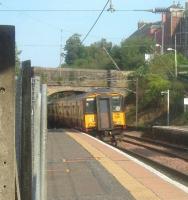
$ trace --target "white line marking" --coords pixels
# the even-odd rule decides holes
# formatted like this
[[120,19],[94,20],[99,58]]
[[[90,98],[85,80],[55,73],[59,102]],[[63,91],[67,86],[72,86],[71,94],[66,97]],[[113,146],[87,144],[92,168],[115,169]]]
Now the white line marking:
[[104,145],[112,149],[126,157],[138,164],[140,165],[151,172],[158,176],[167,182],[168,182],[185,192],[188,193],[188,187],[172,179],[158,171],[150,166],[135,158],[123,152],[118,149],[115,149],[117,148],[111,146],[108,144],[107,144],[100,140],[85,133],[77,131],[77,132],[82,134],[93,139],[94,140],[95,140]]

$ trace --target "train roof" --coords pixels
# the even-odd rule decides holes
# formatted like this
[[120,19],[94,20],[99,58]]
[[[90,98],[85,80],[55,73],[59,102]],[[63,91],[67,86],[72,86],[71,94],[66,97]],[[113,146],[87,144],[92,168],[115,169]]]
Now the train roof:
[[113,95],[119,95],[123,96],[123,94],[119,92],[117,92],[111,89],[105,88],[101,88],[99,89],[93,89],[89,92],[88,92],[81,94],[76,94],[68,96],[54,100],[48,103],[49,104],[61,101],[61,100],[66,99],[66,100],[73,99],[73,98],[76,99],[84,99],[88,97],[95,97],[102,94],[105,95],[109,94],[110,92],[112,96]]

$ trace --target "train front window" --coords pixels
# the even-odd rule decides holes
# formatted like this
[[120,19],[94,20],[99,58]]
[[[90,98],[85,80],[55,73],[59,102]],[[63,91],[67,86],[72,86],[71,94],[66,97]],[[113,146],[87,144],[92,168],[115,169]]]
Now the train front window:
[[113,112],[117,112],[121,111],[121,97],[119,96],[116,96],[112,97],[112,110]]
[[87,99],[86,100],[86,113],[95,113],[96,111],[96,100],[93,98],[89,98]]

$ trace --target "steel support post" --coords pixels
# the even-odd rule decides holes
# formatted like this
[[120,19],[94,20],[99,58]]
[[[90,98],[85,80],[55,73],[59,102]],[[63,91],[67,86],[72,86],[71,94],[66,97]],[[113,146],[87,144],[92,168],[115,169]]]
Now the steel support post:
[[164,31],[165,25],[164,27],[164,22],[162,22],[162,36],[161,49],[161,55],[165,54],[164,53],[164,42],[165,30]]
[[167,90],[167,126],[169,126],[170,120],[170,92],[171,91]]
[[136,80],[136,127],[138,127],[138,97],[139,99],[138,92],[138,77]]
[[41,198],[39,199],[44,200],[48,199],[47,198],[47,188],[46,171],[46,152],[47,134],[47,87],[44,83],[42,86],[42,92],[41,115],[41,149]]
[[12,26],[0,26],[0,200],[15,200],[15,28]]
[[41,117],[41,101],[40,82],[40,77],[35,77],[33,78],[32,79],[32,172],[33,170],[32,177],[32,194],[33,200],[40,200],[40,186],[41,188],[40,179],[40,135],[40,131],[41,123],[40,125]]
[[18,177],[20,180],[20,173],[21,151],[21,127],[22,111],[22,83],[21,76],[20,76],[16,78],[16,125],[15,123],[16,127],[16,137],[15,141],[16,145],[16,155],[17,167]]
[[32,155],[31,134],[31,63],[30,61],[26,61],[22,63],[22,123],[21,144],[21,165],[20,176],[21,184],[20,182],[21,192],[21,199],[24,200],[32,200]]
[[16,77],[16,111],[16,122],[15,126],[16,126],[15,132],[16,130],[15,136],[16,134],[15,138],[16,154],[15,164],[16,170],[16,191],[17,195],[16,196],[16,200],[20,200],[21,199],[20,194],[20,174],[21,156],[21,128],[22,110],[22,83],[21,76],[18,77]]
[[175,55],[175,76],[177,79],[178,75],[178,68],[177,70],[178,65],[177,54],[177,37],[175,34],[175,53],[174,51]]

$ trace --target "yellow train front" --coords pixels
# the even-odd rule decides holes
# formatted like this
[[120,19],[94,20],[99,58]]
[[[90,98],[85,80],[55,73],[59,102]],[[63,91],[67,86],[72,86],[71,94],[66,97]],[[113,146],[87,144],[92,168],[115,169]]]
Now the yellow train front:
[[116,130],[125,129],[126,125],[126,121],[124,109],[124,99],[122,95],[118,93],[111,93],[107,92],[109,93],[101,93],[89,94],[85,97],[84,102],[85,106],[84,113],[83,130],[87,132],[91,131],[96,130],[100,132],[115,132]]
[[113,135],[117,133],[126,128],[125,105],[124,96],[119,93],[108,91],[103,92],[93,92],[87,93],[80,95],[76,95],[60,99],[48,105],[48,111],[49,123],[55,124],[57,128],[60,127],[68,126],[68,127],[80,129],[88,133],[95,132],[102,135],[106,134]]

